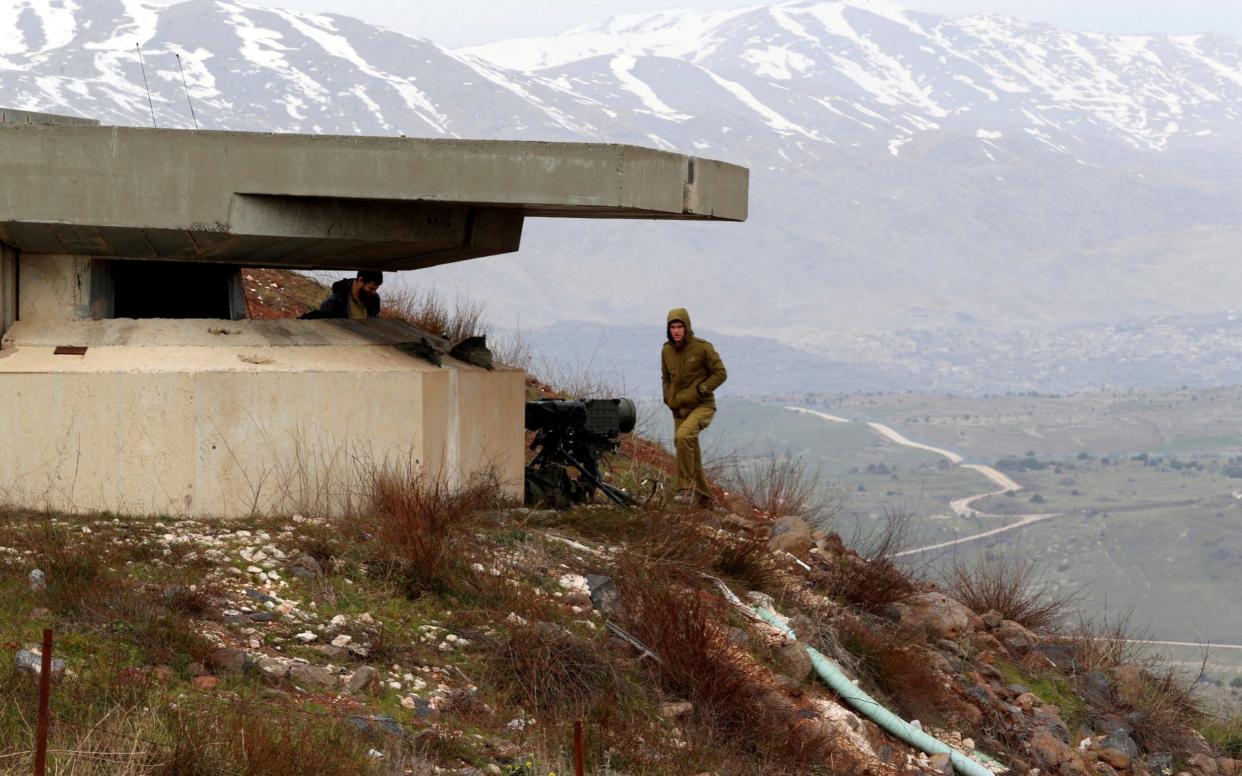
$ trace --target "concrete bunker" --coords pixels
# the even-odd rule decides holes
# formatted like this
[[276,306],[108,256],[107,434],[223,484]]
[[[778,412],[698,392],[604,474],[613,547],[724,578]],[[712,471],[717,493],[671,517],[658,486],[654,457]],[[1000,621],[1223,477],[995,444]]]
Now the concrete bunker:
[[[368,474],[384,467],[412,467],[458,483],[483,470],[494,472],[514,496],[520,494],[524,456],[524,374],[502,365],[490,370],[451,358],[448,344],[396,320],[245,320],[238,267],[408,270],[517,250],[527,217],[637,218],[738,221],[746,218],[747,170],[733,165],[642,148],[616,145],[285,135],[108,127],[84,120],[0,110],[0,438],[0,501],[60,510],[221,516],[300,509],[346,512],[365,494]],[[411,343],[443,354],[438,365],[411,353]]]

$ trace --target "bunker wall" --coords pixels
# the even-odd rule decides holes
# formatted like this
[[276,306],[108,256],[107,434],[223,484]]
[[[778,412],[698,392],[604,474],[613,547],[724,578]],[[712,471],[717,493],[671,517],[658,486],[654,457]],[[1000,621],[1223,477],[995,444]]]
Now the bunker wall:
[[288,347],[249,353],[233,348],[90,347],[85,355],[53,355],[51,348],[16,344],[0,362],[4,406],[0,422],[0,502],[74,512],[109,510],[117,513],[204,516],[307,513],[344,514],[364,507],[371,477],[382,469],[441,477],[452,486],[464,484],[473,474],[495,473],[511,497],[522,497],[524,373],[503,367],[490,371],[448,360],[441,369],[385,347]]
[[59,321],[91,318],[91,261],[89,257],[58,254],[35,254],[22,252],[19,257],[17,281],[19,285],[17,320],[30,322],[39,321]]

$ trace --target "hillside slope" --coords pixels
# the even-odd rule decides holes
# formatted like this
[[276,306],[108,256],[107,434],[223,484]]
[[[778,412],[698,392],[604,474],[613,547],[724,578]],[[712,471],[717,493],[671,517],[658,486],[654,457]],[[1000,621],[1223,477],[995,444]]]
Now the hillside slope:
[[[37,693],[29,672],[40,627],[54,628],[62,675],[52,697],[52,764],[62,772],[295,774],[314,761],[317,773],[536,774],[572,772],[572,722],[583,721],[588,774],[947,774],[944,755],[929,757],[890,737],[864,717],[881,703],[972,759],[1002,772],[1025,774],[1235,774],[1242,727],[1201,717],[1187,680],[1137,658],[1116,627],[1056,631],[1056,604],[1041,615],[1035,590],[963,603],[895,568],[890,546],[859,553],[793,514],[774,520],[757,501],[732,498],[733,514],[679,510],[656,502],[637,510],[590,506],[567,512],[515,509],[495,502],[487,482],[454,493],[418,477],[391,473],[376,478],[373,503],[344,520],[298,515],[222,521],[0,513],[0,639],[14,654],[14,670],[0,678],[0,758],[20,772],[29,765]],[[819,651],[873,698],[853,709],[815,679],[810,648]],[[607,475],[631,488],[654,469],[620,457]],[[781,614],[798,639],[755,616],[760,609]]]

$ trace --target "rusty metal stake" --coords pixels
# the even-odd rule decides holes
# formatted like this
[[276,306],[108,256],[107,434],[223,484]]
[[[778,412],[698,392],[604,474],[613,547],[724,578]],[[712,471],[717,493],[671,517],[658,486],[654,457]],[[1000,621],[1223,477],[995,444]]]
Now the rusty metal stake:
[[574,721],[574,746],[575,768],[576,776],[585,776],[584,766],[583,733],[582,721]]
[[39,680],[39,703],[36,733],[36,744],[34,770],[35,776],[45,776],[46,771],[47,742],[49,725],[53,638],[53,630],[49,628],[43,630],[43,637],[41,661],[41,668]]

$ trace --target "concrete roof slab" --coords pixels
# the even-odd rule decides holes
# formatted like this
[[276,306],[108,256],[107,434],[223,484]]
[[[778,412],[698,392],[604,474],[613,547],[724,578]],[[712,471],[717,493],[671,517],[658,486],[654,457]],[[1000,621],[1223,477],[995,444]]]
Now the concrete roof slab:
[[406,269],[517,250],[525,216],[740,221],[747,217],[748,170],[727,163],[625,145],[270,134],[113,127],[0,123],[0,239],[26,251],[124,257],[260,263],[301,268]]

